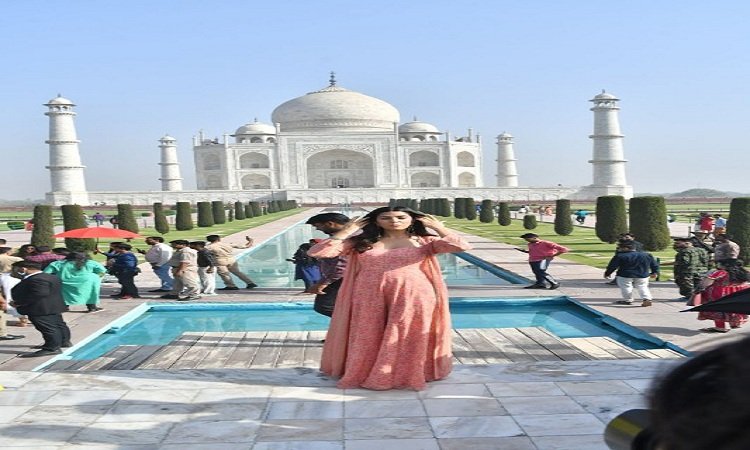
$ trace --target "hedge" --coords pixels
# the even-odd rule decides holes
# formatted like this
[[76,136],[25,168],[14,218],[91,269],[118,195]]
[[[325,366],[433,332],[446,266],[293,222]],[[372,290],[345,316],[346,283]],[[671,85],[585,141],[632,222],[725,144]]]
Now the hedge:
[[454,217],[458,219],[465,219],[466,215],[465,198],[454,198]]
[[139,233],[139,228],[133,212],[132,205],[128,204],[117,204],[117,213],[118,223],[119,229],[130,231],[134,233]]
[[223,224],[227,222],[227,218],[225,208],[223,201],[211,201],[213,220],[214,224]]
[[672,242],[667,221],[667,211],[665,201],[663,197],[655,196],[644,196],[630,198],[630,232],[634,234],[636,240],[642,243],[646,251],[656,251],[663,250],[669,247]]
[[177,202],[176,207],[176,215],[175,226],[176,230],[181,231],[190,230],[194,228],[191,211],[191,206],[189,202]]
[[596,213],[596,218],[595,231],[597,236],[601,241],[609,243],[615,243],[621,234],[628,232],[628,226],[625,200],[623,196],[602,196],[597,198],[595,215]]
[[510,209],[508,203],[504,202],[500,202],[497,206],[498,206],[498,224],[502,226],[509,226],[512,222],[510,213]]
[[154,224],[155,230],[161,234],[167,234],[170,230],[170,226],[167,220],[163,207],[162,203],[153,203]]
[[234,204],[234,218],[237,220],[243,220],[246,218],[244,205],[241,201],[236,201]]
[[570,201],[565,199],[556,200],[554,228],[556,234],[563,236],[570,235],[574,229],[571,216]]
[[475,202],[473,198],[467,198],[464,200],[465,214],[467,220],[476,220],[477,216],[476,206]]
[[537,228],[537,219],[536,215],[532,214],[528,214],[524,216],[523,221],[523,227],[528,230],[531,230]]
[[197,216],[197,223],[198,227],[212,227],[214,224],[214,215],[212,205],[212,203],[207,201],[202,201],[197,203],[197,207],[198,211]]
[[494,220],[494,215],[493,204],[492,200],[483,200],[481,203],[479,218],[480,222],[485,223],[492,223]]
[[740,246],[740,258],[745,263],[750,262],[750,198],[746,197],[739,197],[731,199],[729,217],[727,223],[727,234],[729,238]]
[[33,222],[34,226],[31,237],[30,243],[36,247],[45,246],[52,248],[55,246],[54,227],[52,216],[52,208],[48,205],[35,205],[33,212]]
[[[83,228],[87,228],[87,223],[82,209],[80,205],[62,205],[61,210],[63,218],[63,225],[65,231]],[[74,251],[83,252],[92,251],[97,247],[94,239],[65,238],[65,245],[69,250]]]

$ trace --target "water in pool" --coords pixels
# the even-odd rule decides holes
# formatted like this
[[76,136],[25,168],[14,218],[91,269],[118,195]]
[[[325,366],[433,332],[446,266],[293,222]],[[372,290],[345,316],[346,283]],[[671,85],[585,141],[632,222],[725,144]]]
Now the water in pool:
[[[309,225],[297,224],[255,248],[251,248],[238,257],[238,263],[242,271],[250,276],[260,287],[273,288],[303,287],[302,281],[294,281],[294,264],[285,260],[292,256],[300,244],[308,242],[312,238],[321,238],[326,236],[316,231]],[[443,254],[438,256],[446,283],[450,286],[481,285],[504,285],[526,282],[518,277],[500,270],[495,270],[491,273],[466,260],[459,256],[452,254]],[[217,279],[217,284],[222,287],[221,281]],[[241,282],[237,285],[242,286]]]
[[[164,345],[172,341],[184,332],[216,331],[220,332],[245,331],[276,331],[325,330],[328,326],[329,319],[312,311],[311,303],[227,304],[154,305],[151,309],[128,324],[103,334],[72,354],[72,359],[94,359],[121,345]],[[573,337],[608,336],[635,348],[656,348],[655,344],[634,337],[602,323],[597,315],[563,298],[558,299],[530,301],[526,300],[458,301],[450,303],[454,328],[482,328],[543,327],[562,338]]]

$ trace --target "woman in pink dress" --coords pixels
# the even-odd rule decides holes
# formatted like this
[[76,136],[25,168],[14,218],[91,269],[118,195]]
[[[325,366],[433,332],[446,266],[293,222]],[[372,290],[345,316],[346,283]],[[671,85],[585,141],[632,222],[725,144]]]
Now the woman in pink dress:
[[[739,260],[734,259],[717,262],[718,269],[708,274],[702,281],[702,303],[708,303],[719,299],[734,292],[750,288],[750,275],[743,267]],[[700,311],[697,320],[713,320],[716,326],[702,329],[699,331],[725,333],[734,328],[738,328],[747,321],[748,315],[744,314],[707,311]],[[727,322],[730,328],[726,328]]]
[[[446,228],[434,217],[403,207],[382,207],[374,210],[310,249],[309,256],[326,258],[342,255],[347,256],[347,265],[322,353],[321,369],[324,374],[339,378],[338,388],[360,387],[377,390],[400,388],[425,389],[426,382],[444,378],[450,373],[452,365],[451,330],[447,290],[435,254],[457,252],[471,248],[466,242]],[[434,230],[437,236],[426,229]]]

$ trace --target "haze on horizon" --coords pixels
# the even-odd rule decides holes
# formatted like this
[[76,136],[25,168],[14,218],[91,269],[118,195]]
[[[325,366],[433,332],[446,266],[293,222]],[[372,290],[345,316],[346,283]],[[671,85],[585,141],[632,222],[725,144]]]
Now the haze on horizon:
[[4,57],[0,151],[6,162],[2,199],[40,198],[49,190],[46,102],[59,93],[76,103],[78,137],[89,190],[160,190],[158,139],[167,133],[177,138],[185,189],[195,189],[192,136],[203,130],[209,138],[229,133],[255,118],[269,124],[272,110],[285,101],[328,85],[328,73],[335,70],[339,85],[387,101],[400,110],[402,123],[415,116],[457,136],[471,128],[483,137],[485,186],[494,186],[496,136],[505,130],[514,136],[521,186],[590,185],[593,118],[588,100],[604,89],[619,97],[629,184],[638,192],[675,192],[698,186],[746,193],[747,141],[744,131],[750,121],[750,33],[746,25],[750,5],[740,1],[588,2],[512,2],[386,1],[362,3],[327,0],[317,2],[177,1],[109,3],[86,1],[54,2],[32,1],[6,3],[0,22],[0,49]]

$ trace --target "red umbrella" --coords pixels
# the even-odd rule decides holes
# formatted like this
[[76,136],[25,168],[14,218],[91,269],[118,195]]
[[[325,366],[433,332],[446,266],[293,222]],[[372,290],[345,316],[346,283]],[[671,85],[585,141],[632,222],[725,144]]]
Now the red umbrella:
[[125,230],[101,227],[91,227],[87,228],[82,228],[70,230],[55,235],[52,237],[59,238],[123,238],[127,239],[134,238],[140,238],[141,236],[135,233]]

